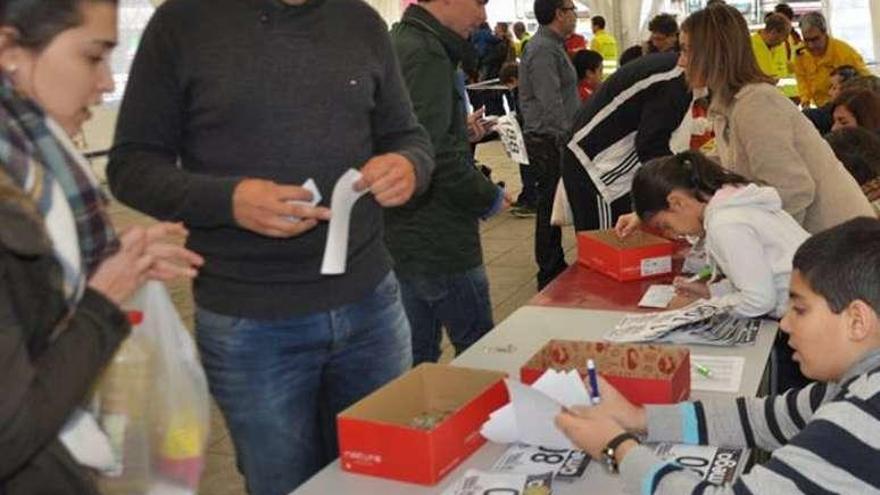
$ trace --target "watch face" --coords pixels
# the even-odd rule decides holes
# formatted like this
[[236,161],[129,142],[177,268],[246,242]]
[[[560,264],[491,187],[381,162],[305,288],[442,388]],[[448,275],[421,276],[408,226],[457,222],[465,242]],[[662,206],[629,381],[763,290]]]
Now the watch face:
[[607,470],[612,473],[617,473],[617,465],[614,458],[614,449],[608,447],[603,453],[603,462]]

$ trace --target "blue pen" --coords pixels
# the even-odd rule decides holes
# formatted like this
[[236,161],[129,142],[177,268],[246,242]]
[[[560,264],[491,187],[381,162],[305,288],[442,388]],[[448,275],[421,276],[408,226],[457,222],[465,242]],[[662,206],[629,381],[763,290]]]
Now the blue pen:
[[591,403],[594,405],[599,404],[601,400],[599,393],[597,374],[595,363],[592,359],[587,359],[587,372],[591,390],[590,391]]

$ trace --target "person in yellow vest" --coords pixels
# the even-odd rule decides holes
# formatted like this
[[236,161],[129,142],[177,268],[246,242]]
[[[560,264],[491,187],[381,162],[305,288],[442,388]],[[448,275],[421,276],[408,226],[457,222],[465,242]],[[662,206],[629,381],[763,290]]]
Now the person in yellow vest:
[[808,107],[811,103],[820,106],[826,104],[830,99],[828,92],[831,85],[831,73],[836,67],[844,65],[851,65],[862,75],[869,74],[862,57],[854,48],[845,42],[829,35],[827,31],[827,22],[824,16],[818,12],[811,12],[804,15],[799,22],[803,35],[804,46],[797,50],[794,65],[794,69],[797,80],[801,103],[804,107]]
[[773,13],[767,16],[765,20],[765,27],[751,36],[751,43],[754,54],[760,68],[765,74],[778,81],[788,76],[788,62],[784,43],[791,31],[791,24],[785,16]]
[[593,16],[591,19],[592,31],[594,36],[591,42],[591,49],[597,52],[602,56],[603,60],[607,60],[616,61],[618,57],[618,49],[616,39],[610,34],[605,31],[606,21],[603,16]]
[[530,33],[526,29],[524,22],[516,22],[513,26],[514,34],[517,40],[514,45],[516,56],[518,58],[522,57],[523,51],[527,43],[531,37]]

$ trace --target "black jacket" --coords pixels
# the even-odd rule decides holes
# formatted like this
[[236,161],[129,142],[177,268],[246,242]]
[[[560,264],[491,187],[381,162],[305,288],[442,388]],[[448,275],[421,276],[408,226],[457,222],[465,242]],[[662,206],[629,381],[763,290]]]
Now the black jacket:
[[[576,115],[571,139],[563,159],[563,174],[565,185],[573,210],[577,230],[612,227],[618,215],[629,210],[629,192],[633,175],[642,164],[651,159],[671,154],[669,143],[672,134],[680,125],[690,105],[692,97],[685,81],[683,72],[677,65],[678,53],[663,53],[644,56],[618,69],[581,108]],[[604,191],[601,208],[595,196]]]
[[62,275],[40,216],[29,198],[0,171],[0,317],[0,495],[87,495],[97,493],[85,469],[78,465],[57,439],[60,430],[72,411],[86,396],[91,385],[130,329],[125,316],[113,303],[88,288],[75,312],[69,316],[61,289]]

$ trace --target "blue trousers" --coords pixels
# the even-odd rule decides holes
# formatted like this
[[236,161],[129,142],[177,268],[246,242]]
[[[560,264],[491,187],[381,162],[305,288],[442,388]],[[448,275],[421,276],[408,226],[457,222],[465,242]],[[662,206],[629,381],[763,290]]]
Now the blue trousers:
[[198,308],[196,315],[196,335],[211,391],[225,418],[235,447],[239,471],[244,475],[250,495],[286,495],[339,455],[336,434],[336,414],[407,370],[412,362],[409,326],[401,303],[399,285],[393,273],[389,273],[370,295],[359,301],[329,311],[284,319],[267,321],[232,317]]

